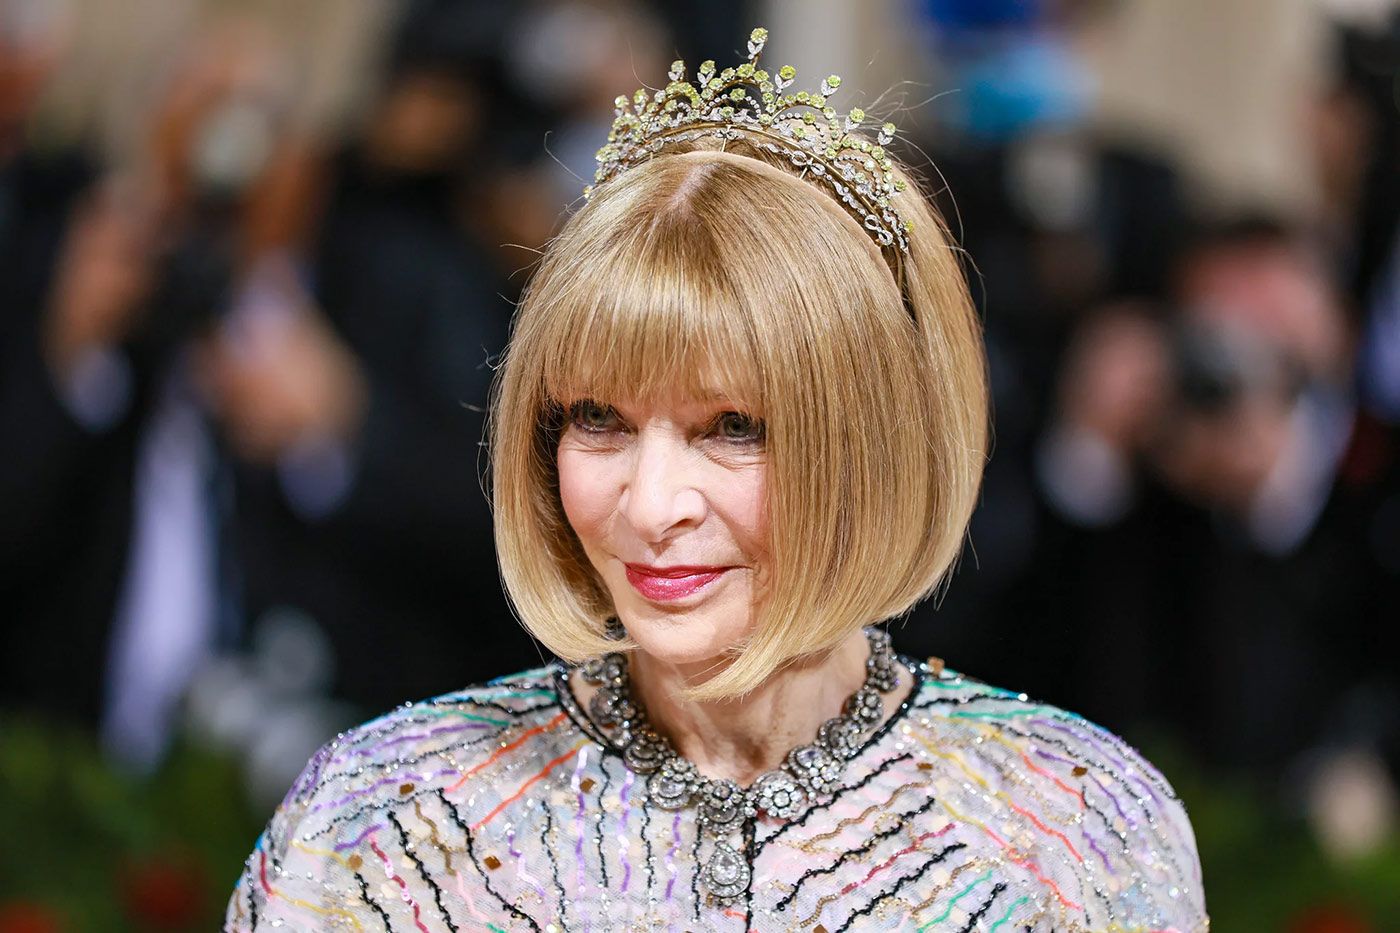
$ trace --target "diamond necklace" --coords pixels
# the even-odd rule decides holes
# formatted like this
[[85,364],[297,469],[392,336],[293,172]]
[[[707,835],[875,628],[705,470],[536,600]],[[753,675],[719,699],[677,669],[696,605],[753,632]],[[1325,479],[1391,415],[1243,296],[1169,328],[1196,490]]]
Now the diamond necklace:
[[810,800],[837,791],[846,761],[858,754],[866,737],[883,718],[882,693],[890,693],[898,684],[898,665],[887,631],[871,626],[864,630],[870,645],[864,684],[846,700],[841,714],[823,723],[814,742],[791,749],[781,766],[760,776],[748,788],[741,788],[734,780],[705,778],[690,761],[678,754],[668,740],[651,729],[643,708],[632,692],[626,655],[614,652],[584,663],[579,670],[585,682],[598,688],[588,703],[589,713],[632,772],[647,777],[647,795],[657,806],[673,812],[697,802],[699,830],[713,838],[714,848],[699,875],[702,886],[724,905],[743,894],[749,887],[752,869],[743,854],[723,840],[758,814],[787,820],[802,812]]

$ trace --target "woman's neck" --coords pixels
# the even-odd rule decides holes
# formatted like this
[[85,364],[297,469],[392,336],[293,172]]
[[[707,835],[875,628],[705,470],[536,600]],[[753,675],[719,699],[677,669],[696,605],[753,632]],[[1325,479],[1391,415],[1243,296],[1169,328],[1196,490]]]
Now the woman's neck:
[[[827,656],[792,665],[775,674],[743,699],[696,703],[682,700],[683,689],[695,683],[693,672],[639,652],[632,655],[632,686],[654,729],[670,739],[677,752],[694,763],[703,776],[730,779],[745,787],[762,774],[779,767],[790,750],[813,741],[821,724],[840,713],[847,698],[864,683],[869,646],[863,632],[857,631]],[[900,683],[885,697],[887,718],[898,707],[910,685],[910,674],[900,665]]]

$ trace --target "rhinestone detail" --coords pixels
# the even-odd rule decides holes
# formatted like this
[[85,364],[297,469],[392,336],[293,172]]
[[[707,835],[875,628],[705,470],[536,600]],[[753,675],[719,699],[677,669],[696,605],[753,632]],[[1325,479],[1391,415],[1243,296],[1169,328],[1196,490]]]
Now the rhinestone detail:
[[846,762],[857,754],[866,737],[883,718],[883,693],[890,693],[898,683],[898,665],[887,631],[870,626],[865,631],[871,652],[866,662],[866,681],[845,703],[842,714],[823,723],[814,742],[791,749],[780,768],[763,774],[745,789],[732,780],[707,778],[648,725],[646,714],[631,690],[626,656],[616,652],[584,663],[579,669],[584,681],[598,688],[588,704],[589,712],[632,772],[647,777],[646,790],[651,800],[664,810],[677,811],[694,804],[702,831],[717,841],[701,875],[702,884],[722,904],[746,892],[752,871],[743,854],[719,838],[740,830],[745,821],[761,814],[768,818],[784,820],[799,816],[814,799],[838,791]]

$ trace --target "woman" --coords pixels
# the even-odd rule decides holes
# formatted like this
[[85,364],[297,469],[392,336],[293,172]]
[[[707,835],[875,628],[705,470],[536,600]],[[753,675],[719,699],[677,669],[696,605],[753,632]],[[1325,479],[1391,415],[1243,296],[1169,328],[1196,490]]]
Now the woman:
[[857,131],[865,115],[827,107],[835,75],[815,93],[787,94],[791,68],[769,75],[756,65],[767,33],[754,31],[747,65],[719,73],[706,61],[689,84],[678,61],[665,90],[623,99],[590,198],[551,245],[525,295],[493,405],[492,477],[502,575],[523,623],[564,661],[398,709],[337,738],[313,758],[261,837],[229,906],[227,926],[415,930],[799,929],[1200,930],[1207,926],[1193,837],[1185,813],[1162,777],[1119,739],[1076,716],[897,653],[874,623],[903,613],[947,578],[976,498],[988,441],[982,342],[955,251],[933,210],[882,149],[894,130],[887,123],[873,142]]

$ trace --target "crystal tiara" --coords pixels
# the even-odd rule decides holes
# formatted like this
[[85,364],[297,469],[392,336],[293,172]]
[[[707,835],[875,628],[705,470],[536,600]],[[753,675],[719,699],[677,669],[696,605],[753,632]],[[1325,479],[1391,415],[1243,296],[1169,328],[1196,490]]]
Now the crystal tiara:
[[586,200],[597,187],[632,166],[645,162],[664,147],[705,136],[728,140],[742,138],[752,145],[787,158],[793,166],[826,182],[839,200],[882,248],[895,249],[896,270],[901,263],[899,254],[908,254],[912,222],[899,218],[891,197],[906,188],[904,180],[893,177],[893,165],[883,148],[895,138],[896,126],[887,122],[878,128],[875,143],[857,134],[867,115],[857,106],[842,114],[826,103],[842,82],[838,74],[825,78],[817,91],[785,93],[795,80],[797,70],[786,64],[771,75],[757,64],[769,34],[765,28],[754,28],[748,42],[748,62],[717,72],[714,60],[704,61],[696,71],[694,84],[685,79],[685,62],[673,61],[665,88],[650,93],[642,87],[631,97],[617,96],[614,122],[606,144],[597,151],[598,166],[593,184],[583,189]]

